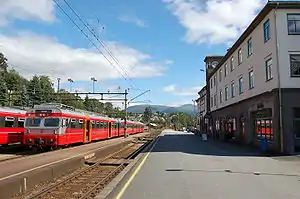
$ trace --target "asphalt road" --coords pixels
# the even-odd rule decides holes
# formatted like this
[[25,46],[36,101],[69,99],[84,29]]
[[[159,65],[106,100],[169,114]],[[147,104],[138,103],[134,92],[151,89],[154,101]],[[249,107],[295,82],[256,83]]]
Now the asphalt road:
[[167,131],[162,134],[146,161],[120,198],[125,199],[242,199],[300,199],[300,157],[263,157],[257,151],[214,141],[202,141],[199,136],[186,133]]

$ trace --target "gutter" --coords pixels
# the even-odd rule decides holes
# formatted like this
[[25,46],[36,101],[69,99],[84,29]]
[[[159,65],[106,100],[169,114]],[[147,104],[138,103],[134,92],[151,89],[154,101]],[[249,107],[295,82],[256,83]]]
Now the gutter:
[[278,7],[280,3],[278,1],[277,4],[274,10],[275,26],[275,30],[276,48],[276,61],[277,69],[278,87],[279,105],[279,113],[280,131],[280,149],[281,153],[284,153],[284,138],[283,125],[282,108],[282,97],[281,82],[280,75],[279,58],[279,47],[277,31],[277,13]]

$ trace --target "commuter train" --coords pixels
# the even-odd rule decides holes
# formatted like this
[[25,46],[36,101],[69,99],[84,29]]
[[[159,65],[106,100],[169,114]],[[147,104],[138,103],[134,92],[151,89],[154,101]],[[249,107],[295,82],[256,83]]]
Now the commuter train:
[[22,143],[23,139],[24,127],[25,115],[26,111],[21,109],[16,108],[4,107],[0,106],[0,144],[1,146],[11,144],[18,143]]
[[[45,148],[55,148],[80,143],[89,143],[93,141],[124,136],[125,131],[124,128],[126,123],[122,120],[106,117],[85,111],[78,111],[71,107],[61,104],[49,103],[51,104],[43,104],[34,106],[34,107],[26,112],[24,129],[23,144],[27,146]],[[129,135],[144,132],[144,124],[139,122],[131,121],[127,121],[127,128],[126,133]]]

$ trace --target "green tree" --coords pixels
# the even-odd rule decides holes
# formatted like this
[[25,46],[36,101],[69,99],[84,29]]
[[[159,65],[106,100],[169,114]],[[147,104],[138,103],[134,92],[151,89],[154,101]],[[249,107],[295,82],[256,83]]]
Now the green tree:
[[7,59],[2,52],[1,54],[0,52],[0,72],[3,73],[7,73],[8,64],[7,63]]
[[3,76],[2,78],[0,74],[0,105],[5,106],[7,104],[8,100],[8,96],[6,82],[5,83]]
[[54,95],[55,89],[54,91],[53,84],[48,76],[40,76],[39,78],[39,82],[41,89],[41,101],[42,103],[47,102],[53,102],[55,100]]
[[151,107],[146,107],[144,113],[143,114],[142,121],[145,123],[149,123],[152,117],[152,112]]
[[29,84],[28,88],[29,98],[31,105],[40,104],[42,103],[42,90],[39,77],[35,75],[30,81]]

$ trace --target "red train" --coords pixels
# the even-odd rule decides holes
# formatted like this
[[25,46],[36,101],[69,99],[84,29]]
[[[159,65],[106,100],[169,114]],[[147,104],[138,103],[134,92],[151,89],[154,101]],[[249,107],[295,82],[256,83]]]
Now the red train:
[[24,126],[25,116],[26,111],[21,109],[16,108],[0,107],[0,145],[6,145],[16,143],[21,143],[23,139]]
[[[93,141],[100,140],[122,136],[124,135],[124,129],[125,123],[121,120],[100,116],[93,113],[89,113],[85,111],[77,111],[73,108],[60,104],[44,104],[38,105],[26,113],[25,128],[23,143],[28,146],[36,146],[44,148],[48,147],[52,148],[80,143],[88,143]],[[127,121],[127,134],[135,134],[144,132],[144,126],[141,122]]]

